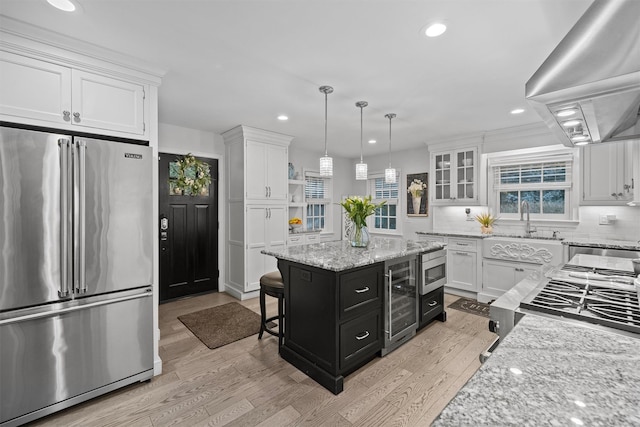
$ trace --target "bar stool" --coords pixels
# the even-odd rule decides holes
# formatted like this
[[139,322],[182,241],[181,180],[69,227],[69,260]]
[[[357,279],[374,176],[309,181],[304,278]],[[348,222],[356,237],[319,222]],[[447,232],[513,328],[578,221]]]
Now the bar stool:
[[[260,293],[261,325],[258,338],[261,339],[264,332],[278,337],[278,352],[280,353],[284,336],[283,332],[284,312],[284,284],[281,275],[279,271],[275,271],[264,274],[260,279]],[[278,299],[278,315],[266,318],[265,294]],[[274,320],[278,320],[278,331],[276,332],[266,325]]]

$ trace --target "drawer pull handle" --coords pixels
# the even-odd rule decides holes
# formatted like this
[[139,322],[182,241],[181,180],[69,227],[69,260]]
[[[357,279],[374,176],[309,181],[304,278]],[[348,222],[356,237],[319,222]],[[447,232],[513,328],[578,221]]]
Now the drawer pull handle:
[[369,331],[365,331],[364,335],[358,336],[354,337],[358,340],[362,340],[368,337],[369,337],[370,334]]
[[367,286],[365,287],[360,289],[356,289],[355,292],[359,294],[359,293],[363,293],[368,291],[371,289]]
[[432,301],[428,303],[429,308],[430,307],[433,307],[437,305],[439,303],[436,301]]

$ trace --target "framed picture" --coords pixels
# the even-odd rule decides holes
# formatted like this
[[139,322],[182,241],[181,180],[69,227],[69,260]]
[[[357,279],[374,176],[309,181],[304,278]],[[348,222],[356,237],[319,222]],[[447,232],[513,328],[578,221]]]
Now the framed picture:
[[417,173],[415,174],[407,174],[407,215],[411,217],[417,216],[418,217],[428,217],[428,173]]

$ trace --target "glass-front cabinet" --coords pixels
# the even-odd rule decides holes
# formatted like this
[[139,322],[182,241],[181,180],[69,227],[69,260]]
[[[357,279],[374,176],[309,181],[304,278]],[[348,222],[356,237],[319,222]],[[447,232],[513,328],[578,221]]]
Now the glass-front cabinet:
[[431,153],[431,200],[433,204],[472,203],[478,203],[478,152],[476,147],[452,151]]

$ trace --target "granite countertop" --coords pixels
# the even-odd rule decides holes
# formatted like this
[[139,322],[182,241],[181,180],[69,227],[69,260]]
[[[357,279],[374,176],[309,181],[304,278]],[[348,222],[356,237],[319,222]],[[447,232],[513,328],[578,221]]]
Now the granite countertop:
[[290,229],[289,231],[289,235],[308,234],[320,233],[323,230],[319,229]]
[[484,234],[477,232],[457,232],[451,231],[445,232],[437,231],[439,232],[433,231],[417,231],[416,234],[421,235],[432,235],[436,236],[455,237],[483,238],[492,237],[492,235]]
[[500,426],[508,425],[531,426],[547,425],[568,426],[582,425],[589,426],[640,425],[640,336],[636,338],[590,327],[584,323],[526,314],[477,372],[458,393],[434,422],[433,426],[481,425]]
[[615,249],[619,249],[636,250],[640,251],[640,240],[636,241],[630,241],[606,239],[577,238],[565,238],[562,243],[566,245],[577,246],[597,247]]
[[374,237],[367,248],[357,248],[351,247],[348,241],[344,240],[289,247],[281,249],[268,249],[260,252],[278,258],[333,271],[341,271],[385,261],[409,255],[424,253],[441,249],[444,245],[437,243],[431,243],[400,239]]

